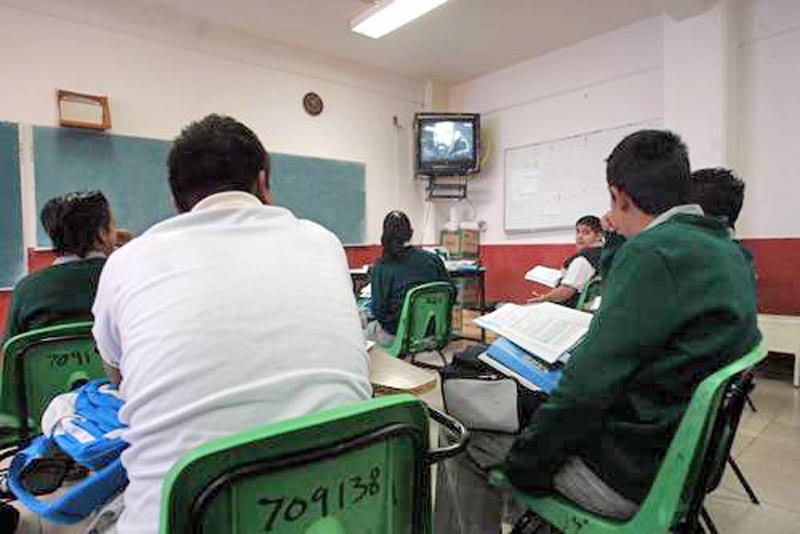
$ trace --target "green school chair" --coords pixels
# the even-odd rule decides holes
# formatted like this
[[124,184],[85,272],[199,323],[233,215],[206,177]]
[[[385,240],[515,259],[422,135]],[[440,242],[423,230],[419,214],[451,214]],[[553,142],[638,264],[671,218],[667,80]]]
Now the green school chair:
[[602,281],[599,277],[595,277],[588,282],[584,287],[574,308],[581,311],[590,311],[585,308],[590,305],[596,297],[600,296],[601,290],[601,285]]
[[[721,478],[744,404],[752,379],[752,369],[766,357],[766,350],[760,345],[744,356],[704,379],[696,389],[649,492],[637,513],[624,522],[596,515],[557,495],[533,496],[514,491],[515,498],[527,511],[511,533],[520,533],[526,530],[532,521],[542,520],[567,534],[661,534],[702,532],[699,520],[701,516],[711,532],[715,533],[716,529],[702,504],[706,493],[715,488]],[[502,473],[494,472],[489,476],[494,485],[508,484]]]
[[455,302],[456,292],[455,288],[450,282],[433,282],[414,287],[407,292],[404,301],[394,342],[384,349],[390,354],[396,357],[411,356],[411,363],[414,363],[414,355],[420,352],[436,351],[446,366],[446,360],[441,351],[445,348],[450,341],[452,325],[452,309]]
[[32,433],[38,433],[40,418],[50,401],[59,394],[71,391],[89,380],[105,376],[101,359],[97,353],[91,332],[92,322],[78,322],[33,330],[13,337],[3,345],[2,381],[0,385],[0,424],[7,423],[5,428],[17,431],[3,434],[4,444],[26,443]]
[[[468,438],[467,430],[456,420],[425,405],[409,393],[374,398],[366,401],[273,424],[241,434],[212,441],[188,453],[169,471],[163,486],[160,517],[160,534],[251,534],[267,532],[278,534],[325,534],[396,533],[432,534],[430,475],[430,465],[462,451]],[[457,439],[450,445],[429,452],[429,416],[449,429]]]

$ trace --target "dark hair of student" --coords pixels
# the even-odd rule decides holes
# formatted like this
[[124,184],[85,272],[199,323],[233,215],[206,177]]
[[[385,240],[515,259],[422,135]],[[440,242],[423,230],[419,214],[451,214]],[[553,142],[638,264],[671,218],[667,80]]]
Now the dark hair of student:
[[602,233],[603,231],[600,218],[590,215],[579,218],[575,224],[575,226],[583,225],[589,227],[593,232],[598,233]]
[[614,148],[607,160],[607,182],[628,194],[639,209],[649,215],[657,215],[675,206],[687,203],[691,195],[690,168],[687,148],[678,135],[665,130],[642,130],[627,136]]
[[383,233],[381,238],[381,242],[383,246],[383,257],[387,259],[396,261],[401,260],[407,256],[410,248],[407,244],[411,239],[413,232],[410,221],[406,214],[400,211],[392,211],[384,217],[383,226]]
[[106,198],[101,191],[91,191],[87,192],[71,193],[50,199],[44,206],[41,212],[40,217],[43,226],[51,240],[55,253],[60,256],[71,254],[84,258],[93,250],[101,239],[100,232],[108,228],[110,223],[110,208]]
[[258,173],[264,169],[269,179],[269,155],[253,131],[233,118],[212,114],[185,127],[174,142],[168,158],[169,183],[177,206],[181,211],[188,211],[195,204],[207,196],[224,191],[234,191],[255,192]]
[[697,170],[692,175],[692,201],[700,205],[707,216],[725,218],[729,226],[734,227],[743,206],[745,183],[735,175],[732,170],[717,167]]

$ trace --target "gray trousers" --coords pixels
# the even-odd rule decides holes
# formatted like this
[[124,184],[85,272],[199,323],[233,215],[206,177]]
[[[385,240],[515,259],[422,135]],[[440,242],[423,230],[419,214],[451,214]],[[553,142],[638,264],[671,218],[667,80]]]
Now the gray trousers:
[[[512,435],[496,433],[473,431],[466,453],[437,464],[437,477],[434,524],[436,534],[500,534],[503,523],[514,524],[523,512],[512,500],[510,490],[497,488],[490,485],[487,479],[488,470],[503,460],[516,437]],[[577,457],[572,457],[554,477],[554,487],[556,491],[585,509],[602,516],[626,520],[638,510],[638,505],[624,498],[606,484]]]

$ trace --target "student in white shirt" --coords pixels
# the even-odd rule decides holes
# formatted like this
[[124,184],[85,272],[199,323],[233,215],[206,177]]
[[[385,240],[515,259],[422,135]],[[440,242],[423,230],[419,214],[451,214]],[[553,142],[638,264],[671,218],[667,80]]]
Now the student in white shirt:
[[232,118],[211,115],[186,127],[176,140],[168,159],[169,181],[179,215],[157,224],[111,256],[103,271],[94,308],[96,343],[113,380],[118,381],[125,403],[119,418],[129,427],[123,437],[131,444],[121,457],[131,482],[124,493],[124,509],[115,528],[121,534],[157,534],[160,496],[164,475],[185,452],[210,440],[314,412],[368,399],[371,395],[367,357],[343,247],[331,232],[312,222],[295,218],[289,210],[269,205],[269,156],[254,133]]
[[565,260],[562,269],[563,274],[558,286],[545,294],[534,293],[529,302],[555,302],[574,307],[578,301],[580,293],[588,282],[593,278],[598,271],[603,243],[603,231],[600,220],[597,216],[588,215],[580,218],[576,223],[575,227],[576,253]]

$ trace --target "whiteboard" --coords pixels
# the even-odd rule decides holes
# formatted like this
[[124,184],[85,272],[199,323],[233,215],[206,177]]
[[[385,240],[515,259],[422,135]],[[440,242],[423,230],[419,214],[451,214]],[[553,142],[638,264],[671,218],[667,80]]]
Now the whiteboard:
[[605,160],[613,149],[625,136],[638,130],[658,128],[662,122],[659,118],[641,122],[582,134],[566,138],[519,147],[506,149],[504,157],[505,169],[505,198],[504,227],[507,232],[531,231],[572,227],[577,219],[584,215],[600,216],[610,208],[605,175],[606,167]]

